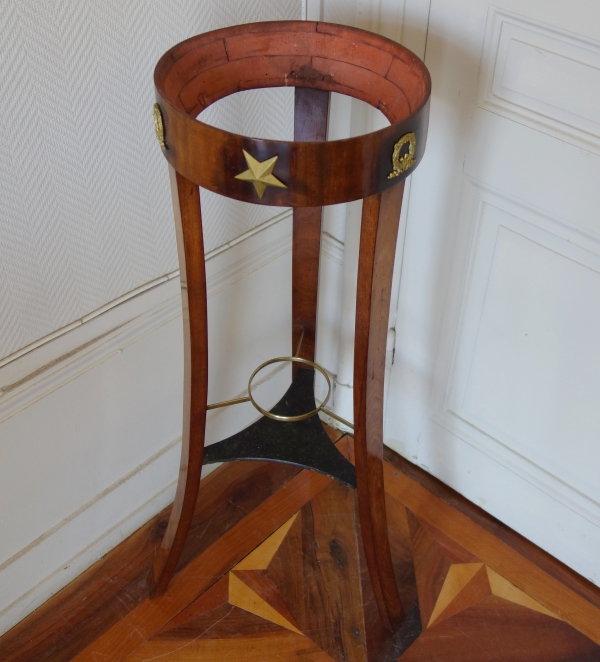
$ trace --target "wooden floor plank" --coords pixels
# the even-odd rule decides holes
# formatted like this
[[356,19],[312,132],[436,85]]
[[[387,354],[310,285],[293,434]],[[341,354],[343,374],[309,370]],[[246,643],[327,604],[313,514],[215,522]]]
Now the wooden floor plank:
[[[304,660],[319,662],[540,662],[600,662],[600,591],[432,478],[396,456],[393,465],[386,463],[386,498],[392,557],[407,618],[401,631],[392,636],[382,627],[366,570],[356,516],[355,493],[320,475],[265,463],[235,463],[221,468],[204,482],[184,563],[165,597],[148,601],[144,578],[162,534],[166,512],[145,526],[0,641],[1,662],[88,660],[92,661],[207,660],[213,662]],[[230,582],[233,575],[248,588],[245,602],[230,593]],[[352,439],[344,436],[337,444],[351,460]],[[418,595],[427,619],[421,623]],[[254,608],[257,600],[269,609]]]
[[346,487],[334,482],[302,509],[288,537],[274,558],[267,572],[290,609],[302,632],[337,662],[366,662],[366,652],[360,583],[360,573],[356,535],[354,492]]
[[360,584],[360,571],[356,536],[357,532],[354,492],[345,486],[334,483],[302,509],[303,530],[302,534],[303,564],[305,583],[305,611],[306,623],[303,631],[337,662],[366,662],[366,647]]
[[[119,621],[148,596],[146,578],[170,516],[170,507],[151,520],[50,600],[0,639],[0,661],[5,662],[45,662],[68,662],[88,644]],[[180,562],[181,568],[206,549],[247,514],[275,493],[300,471],[294,467],[264,462],[239,462],[220,467],[210,474],[202,482],[198,503],[187,544]]]
[[[387,505],[393,506],[388,511],[388,525],[392,527],[390,538],[392,557],[397,583],[406,582],[398,587],[406,616],[400,631],[391,634],[382,622],[371,584],[362,543],[359,535],[358,543],[361,572],[361,584],[368,662],[396,662],[402,654],[422,632],[412,549],[405,507],[392,498],[387,498]],[[398,528],[393,527],[397,524]]]
[[595,642],[600,645],[600,609],[567,586],[546,573],[534,563],[445,502],[404,474],[386,463],[384,470],[386,489],[392,496],[405,505],[421,519],[453,540],[476,557],[551,611],[560,615],[563,619]]
[[477,602],[472,606],[426,629],[401,658],[401,662],[499,662],[597,662],[600,658],[600,647],[566,623],[491,595]]
[[600,609],[600,589],[595,585],[515,531],[510,528],[433,476],[399,455],[389,448],[384,447],[384,457],[386,462],[461,513],[492,535],[532,562],[547,574],[556,579],[586,600]]
[[187,629],[190,623],[198,619],[208,613],[228,604],[229,590],[229,579],[226,574],[197,598],[159,630],[156,636],[169,632],[171,635],[175,630],[182,629]]
[[243,661],[248,662],[264,662],[268,660],[276,660],[282,662],[297,660],[304,662],[332,662],[331,658],[308,639],[292,632],[284,631],[266,635],[225,639],[199,639],[185,643],[168,641],[157,641],[149,642],[130,657],[127,658],[128,662],[147,662],[158,658],[162,662],[190,662],[194,660],[205,662]]
[[119,661],[131,654],[156,632],[173,618],[199,595],[249,553],[323,489],[331,483],[331,479],[320,474],[304,470],[287,483],[273,496],[262,503],[216,541],[212,546],[189,563],[185,572],[174,576],[166,593],[158,598],[145,600],[73,658],[79,662],[96,662],[103,659]]
[[134,659],[145,655],[155,647],[159,647],[166,642],[171,642],[170,646],[174,648],[183,647],[187,642],[199,639],[221,639],[255,637],[280,632],[286,629],[276,624],[229,603],[225,600],[222,604],[209,611],[194,615],[182,622],[179,618],[177,623],[173,628],[171,623],[144,643],[142,649],[138,649],[126,659]]
[[406,508],[390,495],[386,493],[386,505],[390,543],[395,574],[404,610],[406,614],[417,598],[417,592],[411,539]]

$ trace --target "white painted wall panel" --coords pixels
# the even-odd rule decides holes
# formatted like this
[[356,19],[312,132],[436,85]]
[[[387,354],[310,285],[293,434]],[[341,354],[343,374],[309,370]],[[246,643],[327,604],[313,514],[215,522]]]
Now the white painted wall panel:
[[[152,72],[157,59],[169,46],[197,33],[242,22],[301,18],[302,0],[203,1],[181,0],[175,3],[146,1],[89,3],[82,0],[3,0],[0,4],[0,35],[2,47],[0,66],[0,274],[0,359],[149,281],[177,268],[167,165],[154,139],[151,111],[153,100]],[[290,91],[272,90],[265,93],[238,95],[205,112],[208,118],[240,132],[269,137],[292,138],[292,108]],[[255,227],[280,210],[230,203],[211,195],[204,195],[207,247],[208,251]]]
[[506,465],[518,465],[521,472],[553,494],[559,494],[584,516],[599,524],[598,509],[600,494],[596,479],[595,449],[600,420],[595,403],[600,370],[596,339],[600,328],[600,311],[596,303],[600,298],[600,254],[580,245],[575,231],[558,238],[552,219],[471,183],[466,183],[461,213],[472,220],[473,242],[463,297],[464,309],[458,321],[452,368],[435,420],[459,434],[468,436],[478,448],[498,454]]
[[[598,468],[585,460],[592,457],[600,424],[600,409],[597,405],[597,388],[600,371],[600,357],[596,349],[600,328],[600,263],[594,270],[504,227],[500,227],[496,243],[480,319],[462,406],[463,411],[481,422],[499,438],[519,452],[526,454],[569,483],[577,482],[588,495],[600,503],[600,486],[597,481]],[[576,440],[577,453],[573,454],[573,444],[564,442],[569,439]]]

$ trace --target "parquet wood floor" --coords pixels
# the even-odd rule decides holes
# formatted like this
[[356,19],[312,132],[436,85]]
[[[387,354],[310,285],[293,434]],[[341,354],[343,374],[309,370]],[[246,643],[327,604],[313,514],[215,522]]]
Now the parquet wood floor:
[[[191,537],[180,570],[164,596],[150,601],[144,581],[169,511],[162,513],[0,640],[0,660],[8,662],[43,661],[193,661],[396,662],[600,662],[600,590],[432,478],[389,451],[385,469],[388,516],[396,576],[407,617],[401,631],[391,636],[382,628],[369,583],[358,528],[355,492],[320,475],[274,464],[247,462],[223,466],[203,481]],[[331,433],[341,449],[352,458],[352,439]]]

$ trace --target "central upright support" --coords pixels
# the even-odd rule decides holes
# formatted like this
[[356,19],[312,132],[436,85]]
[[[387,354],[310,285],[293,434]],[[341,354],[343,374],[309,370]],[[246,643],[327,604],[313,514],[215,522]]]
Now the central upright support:
[[[295,207],[293,211],[292,270],[292,348],[300,347],[299,357],[315,361],[315,348],[318,286],[322,215],[322,207]],[[294,141],[314,142],[326,140],[330,97],[329,91],[325,90],[297,87],[295,91]],[[297,366],[293,366],[293,370],[297,371]],[[302,335],[302,343],[299,342]]]

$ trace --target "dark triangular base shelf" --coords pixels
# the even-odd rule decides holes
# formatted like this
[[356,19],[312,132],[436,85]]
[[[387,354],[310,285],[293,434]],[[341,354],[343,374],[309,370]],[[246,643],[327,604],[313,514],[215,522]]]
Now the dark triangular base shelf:
[[[354,467],[338,450],[326,433],[318,416],[295,422],[279,421],[263,417],[245,429],[226,439],[205,448],[203,464],[241,460],[264,460],[285,463],[317,471],[329,476],[346,485],[356,489],[356,476]],[[282,399],[271,409],[271,413],[286,416],[299,415],[317,408],[314,397],[314,370],[301,368],[297,370],[294,380]]]

